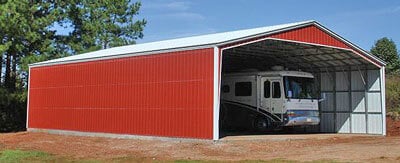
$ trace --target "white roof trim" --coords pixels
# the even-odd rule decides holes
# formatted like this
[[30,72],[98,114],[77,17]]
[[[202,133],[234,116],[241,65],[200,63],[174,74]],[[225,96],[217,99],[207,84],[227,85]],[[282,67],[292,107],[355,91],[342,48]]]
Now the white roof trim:
[[384,62],[371,55],[365,51],[324,27],[315,21],[310,20],[306,21],[286,24],[271,26],[249,29],[227,32],[204,35],[189,37],[168,40],[139,44],[116,47],[87,53],[60,58],[37,63],[29,64],[33,67],[80,62],[98,60],[131,56],[135,56],[152,54],[158,52],[170,51],[186,49],[197,49],[200,47],[204,48],[223,45],[235,42],[269,34],[279,32],[310,25],[312,24],[316,25],[333,36],[343,41],[347,44],[360,51],[384,65]]
[[302,21],[304,22],[299,22],[279,25],[271,26],[249,29],[227,32],[204,35],[189,37],[168,40],[139,44],[116,47],[87,53],[60,58],[37,63],[30,64],[30,66],[34,66],[63,63],[80,60],[84,60],[96,58],[107,58],[111,56],[130,54],[139,53],[145,53],[149,52],[167,50],[201,46],[209,45],[211,46],[231,41],[234,41],[249,37],[267,33],[274,31],[306,25],[312,24],[315,21]]

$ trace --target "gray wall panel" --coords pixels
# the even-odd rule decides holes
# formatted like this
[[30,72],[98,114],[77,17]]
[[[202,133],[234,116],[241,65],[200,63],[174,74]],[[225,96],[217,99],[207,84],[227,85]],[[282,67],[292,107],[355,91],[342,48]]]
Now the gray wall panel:
[[352,108],[351,108],[353,112],[365,112],[365,100],[364,95],[365,97],[365,92],[352,92]]
[[[366,76],[364,71],[356,71],[352,71],[351,74],[351,89],[354,90],[364,90],[365,88],[364,82],[363,81],[363,77],[365,81],[366,80],[368,79],[365,79]],[[360,75],[360,72],[361,72],[361,73],[363,76]]]
[[336,95],[337,102],[336,106],[336,110],[339,111],[348,111],[346,112],[350,111],[349,100],[349,93],[347,92],[337,92]]
[[326,98],[325,100],[321,102],[321,111],[333,111],[334,109],[334,97],[333,93],[326,93]]
[[337,123],[336,121],[337,131],[340,133],[350,133],[350,113],[339,113],[335,114],[337,115]]
[[335,74],[329,73],[321,73],[321,91],[333,91],[333,75]]
[[351,117],[351,132],[354,133],[366,133],[366,115],[364,114],[352,114]]
[[368,70],[368,90],[371,91],[379,91],[380,89],[380,71],[378,70]]
[[381,112],[381,106],[382,108],[381,101],[381,93],[379,92],[368,92],[367,94],[368,108],[368,112]]
[[373,134],[382,134],[382,115],[380,114],[369,114],[368,117],[368,133]]
[[334,127],[334,114],[332,113],[322,113],[321,116],[321,132],[335,132]]
[[347,91],[349,89],[349,85],[350,85],[348,81],[349,81],[348,73],[346,72],[336,72],[336,91]]

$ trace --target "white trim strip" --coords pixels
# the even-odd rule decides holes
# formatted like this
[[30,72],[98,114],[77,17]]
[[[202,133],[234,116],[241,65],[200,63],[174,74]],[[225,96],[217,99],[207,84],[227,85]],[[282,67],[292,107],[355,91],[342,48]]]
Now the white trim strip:
[[385,98],[385,66],[383,66],[380,70],[380,76],[381,80],[380,78],[381,84],[381,104],[382,110],[381,108],[382,114],[382,135],[386,136],[386,106],[385,101],[386,103]]
[[203,46],[187,47],[172,49],[161,50],[144,52],[132,53],[123,54],[119,54],[103,57],[97,57],[84,59],[80,59],[67,61],[54,62],[48,63],[34,63],[29,65],[29,67],[42,67],[47,66],[58,65],[69,64],[86,62],[103,60],[116,59],[130,57],[138,56],[155,55],[165,53],[177,52],[179,51],[192,50],[205,49],[215,47],[212,45],[205,45]]
[[213,140],[218,140],[219,138],[219,107],[220,103],[219,90],[219,85],[220,81],[219,76],[219,49],[218,47],[214,47],[213,68],[214,72],[213,83],[213,123]]
[[114,138],[121,139],[132,139],[147,140],[151,140],[172,141],[198,141],[207,142],[212,141],[209,139],[201,139],[193,138],[177,137],[173,137],[153,136],[142,135],[124,134],[105,133],[97,132],[87,132],[79,131],[67,130],[47,129],[32,128],[28,128],[27,131],[30,132],[38,132],[51,134],[64,135],[77,136],[98,137]]
[[29,126],[29,108],[30,94],[30,90],[31,80],[30,82],[31,74],[31,69],[29,66],[28,71],[28,85],[27,100],[27,105],[26,120],[26,127],[28,130]]

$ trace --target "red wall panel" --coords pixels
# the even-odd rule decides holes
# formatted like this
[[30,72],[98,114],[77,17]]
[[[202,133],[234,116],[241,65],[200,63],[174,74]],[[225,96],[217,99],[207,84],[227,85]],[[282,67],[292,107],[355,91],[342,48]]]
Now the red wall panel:
[[213,49],[194,50],[114,59],[31,68],[29,100],[29,128],[37,128],[97,132],[178,137],[186,137],[212,139],[213,121]]
[[317,27],[313,25],[309,26],[292,30],[283,32],[281,33],[274,34],[268,37],[283,39],[297,41],[311,43],[325,45],[343,48],[351,49],[350,47],[345,44],[341,41],[333,37],[325,32],[321,30]]

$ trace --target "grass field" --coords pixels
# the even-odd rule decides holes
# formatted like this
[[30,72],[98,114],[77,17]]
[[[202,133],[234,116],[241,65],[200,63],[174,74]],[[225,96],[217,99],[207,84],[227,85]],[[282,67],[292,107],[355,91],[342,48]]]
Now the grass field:
[[[150,158],[120,157],[114,158],[107,160],[96,160],[78,159],[63,157],[55,155],[50,154],[42,151],[37,151],[33,150],[29,151],[19,150],[0,150],[0,162],[8,163],[8,162],[12,163],[17,162],[79,162],[86,163],[119,162],[153,162],[158,163],[162,162],[173,163],[212,163],[229,162],[227,161],[223,161],[201,160],[153,160]],[[271,160],[252,160],[234,161],[232,162],[255,163],[293,163],[298,161],[285,160],[283,159],[273,159]],[[320,160],[316,161],[311,161],[308,163],[333,162],[337,162],[332,160]],[[233,161],[228,161],[231,162]]]

